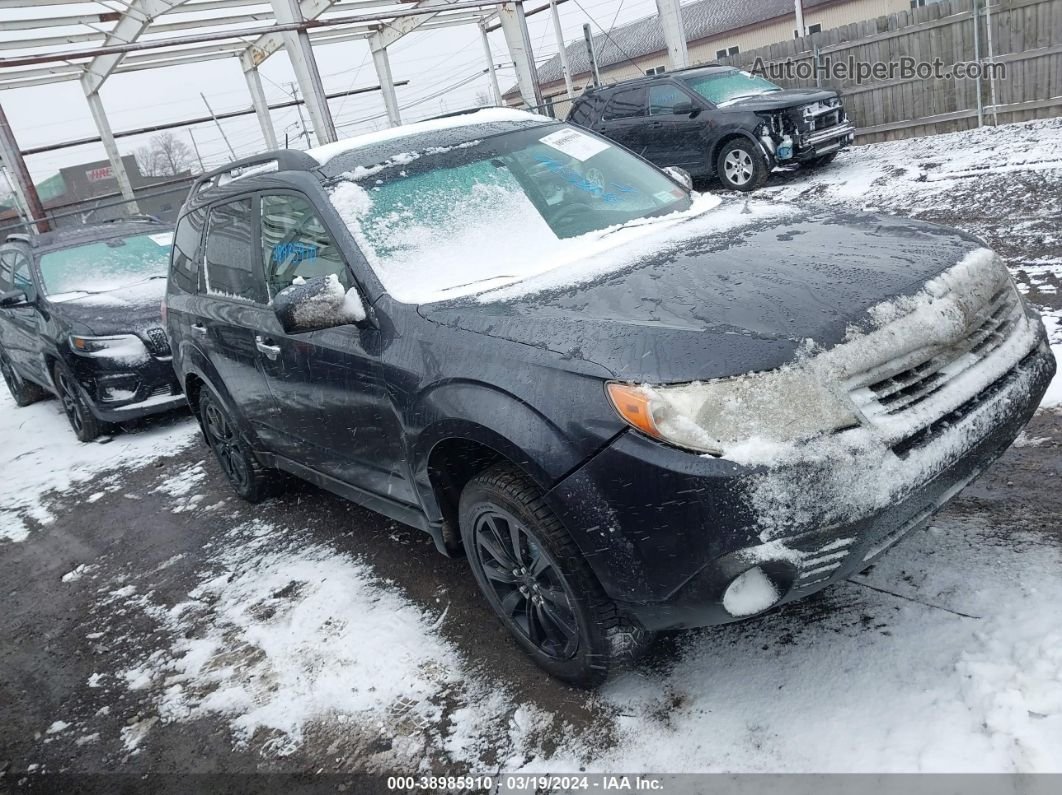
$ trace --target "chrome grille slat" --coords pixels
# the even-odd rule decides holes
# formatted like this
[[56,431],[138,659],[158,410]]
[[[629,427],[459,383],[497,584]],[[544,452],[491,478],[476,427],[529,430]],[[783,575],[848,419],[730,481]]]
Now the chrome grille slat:
[[1013,287],[1009,283],[995,293],[976,314],[972,329],[962,340],[946,347],[926,347],[921,360],[912,362],[910,354],[892,370],[887,364],[881,364],[850,380],[850,395],[870,422],[877,418],[891,417],[913,408],[947,386],[956,378],[989,356],[1005,342],[1014,330],[1022,313],[1020,301]]

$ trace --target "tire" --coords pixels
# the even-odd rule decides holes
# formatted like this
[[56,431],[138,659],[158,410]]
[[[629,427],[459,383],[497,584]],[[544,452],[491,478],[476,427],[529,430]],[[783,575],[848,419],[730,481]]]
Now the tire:
[[737,138],[726,143],[720,152],[716,164],[716,175],[725,188],[746,192],[759,188],[766,182],[769,173],[767,162],[759,148],[755,143],[743,138]]
[[541,491],[516,468],[501,463],[472,478],[461,494],[459,512],[462,539],[474,576],[487,601],[524,651],[543,669],[555,677],[576,686],[588,688],[602,684],[616,665],[636,659],[651,642],[651,634],[621,618],[575,544],[543,499]]
[[98,420],[93,414],[74,376],[65,366],[57,362],[53,367],[53,380],[65,414],[78,440],[82,442],[91,442],[110,429],[109,425]]
[[262,466],[240,436],[237,426],[218,398],[204,388],[199,397],[197,411],[206,440],[231,486],[238,496],[250,503],[257,504],[275,493],[278,479],[275,472]]
[[828,165],[836,158],[837,152],[834,152],[808,161],[808,165],[814,168],[819,168]]
[[0,350],[0,372],[17,407],[24,407],[40,400],[46,395],[45,390],[36,384],[26,381],[16,372],[4,353]]

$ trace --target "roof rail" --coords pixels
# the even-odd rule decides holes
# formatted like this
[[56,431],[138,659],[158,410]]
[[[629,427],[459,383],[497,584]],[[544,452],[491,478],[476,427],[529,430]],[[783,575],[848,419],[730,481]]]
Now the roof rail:
[[237,179],[241,175],[236,173],[243,169],[266,166],[272,163],[276,165],[276,170],[288,170],[309,171],[321,165],[313,157],[300,150],[283,149],[268,152],[234,161],[224,166],[196,177],[191,189],[192,197],[207,187],[225,184],[223,178]]
[[97,223],[106,224],[135,222],[162,224],[163,222],[156,216],[144,213],[138,213],[125,216],[120,216],[101,220]]

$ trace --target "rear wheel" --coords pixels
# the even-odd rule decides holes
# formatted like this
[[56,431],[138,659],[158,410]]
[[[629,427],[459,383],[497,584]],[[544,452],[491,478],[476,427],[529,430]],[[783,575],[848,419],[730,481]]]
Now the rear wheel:
[[463,541],[475,578],[490,605],[521,647],[542,668],[555,677],[583,688],[601,684],[616,665],[636,658],[652,640],[650,634],[622,619],[563,526],[542,499],[541,491],[520,472],[508,465],[498,465],[470,480],[460,499],[460,522]]
[[61,363],[56,363],[53,369],[53,378],[63,409],[76,436],[81,442],[92,442],[109,428],[107,424],[100,421],[94,416],[74,376]]
[[46,393],[41,387],[25,380],[16,372],[4,353],[0,350],[0,372],[17,407],[25,407],[43,398]]
[[217,398],[205,389],[199,395],[198,410],[206,440],[226,477],[238,496],[251,503],[258,503],[272,494],[276,485],[275,473],[260,465],[246,444],[241,438],[236,425]]
[[768,168],[766,160],[756,144],[744,138],[739,138],[725,143],[717,159],[716,173],[724,187],[745,192],[755,190],[764,184],[768,176]]

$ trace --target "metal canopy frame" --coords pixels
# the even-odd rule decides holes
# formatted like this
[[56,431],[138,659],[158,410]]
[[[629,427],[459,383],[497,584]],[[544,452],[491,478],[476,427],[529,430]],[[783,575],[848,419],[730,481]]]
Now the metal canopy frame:
[[[362,39],[368,40],[389,124],[401,122],[387,48],[410,33],[458,25],[477,25],[484,36],[500,23],[517,75],[523,99],[529,107],[541,104],[522,0],[80,0],[35,0],[33,8],[52,9],[60,13],[5,21],[0,38],[0,91],[79,80],[116,179],[131,213],[139,210],[100,96],[100,88],[116,74],[236,57],[244,73],[252,104],[268,148],[277,149],[277,140],[258,70],[262,63],[282,48],[287,53],[319,144],[336,140],[335,128],[312,48]],[[26,171],[17,167],[22,154],[0,144],[0,160],[17,174]],[[0,15],[5,9],[26,8],[25,0],[0,0]],[[489,46],[485,50],[496,97],[499,102]],[[63,15],[61,6],[77,6],[77,13]],[[86,4],[97,7],[97,13],[84,13]],[[33,186],[22,185],[23,192],[32,192]]]

